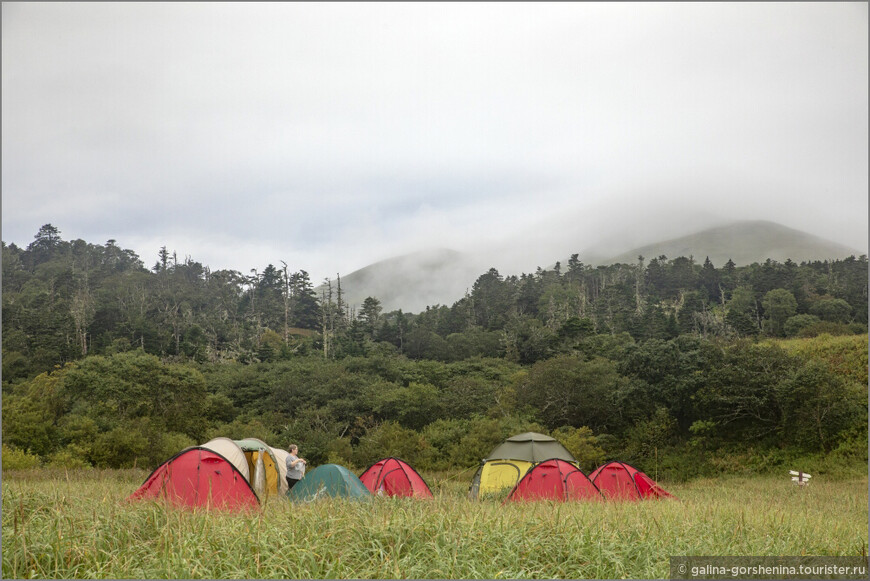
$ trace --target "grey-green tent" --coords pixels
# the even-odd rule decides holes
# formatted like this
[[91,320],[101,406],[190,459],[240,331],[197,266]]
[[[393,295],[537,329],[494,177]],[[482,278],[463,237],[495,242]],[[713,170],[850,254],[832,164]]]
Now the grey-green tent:
[[355,499],[371,498],[371,494],[357,476],[344,467],[334,464],[324,464],[312,470],[287,493],[288,498],[293,501],[309,501],[324,497],[341,497]]
[[534,463],[554,458],[574,462],[575,458],[563,445],[553,438],[536,432],[526,432],[508,438],[487,456],[485,460],[498,459],[508,459],[523,460]]
[[536,432],[526,432],[508,438],[494,449],[482,462],[472,481],[469,491],[469,498],[477,498],[482,494],[498,493],[513,488],[526,473],[537,464],[546,460],[557,459],[575,463],[575,458],[563,445],[553,438]]

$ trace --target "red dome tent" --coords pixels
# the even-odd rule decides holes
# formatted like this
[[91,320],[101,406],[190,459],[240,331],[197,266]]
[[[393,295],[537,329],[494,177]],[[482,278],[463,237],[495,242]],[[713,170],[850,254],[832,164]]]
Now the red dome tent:
[[634,500],[639,499],[673,497],[645,474],[632,466],[622,462],[613,461],[598,467],[589,477],[606,498]]
[[424,479],[407,463],[395,457],[390,457],[378,461],[372,465],[361,474],[359,478],[368,490],[374,495],[391,496],[400,496],[424,498],[432,498],[433,494]]
[[572,500],[601,500],[603,497],[593,482],[575,465],[562,459],[550,459],[538,464],[528,472],[517,484],[508,496],[506,501],[543,500],[567,501]]
[[211,507],[231,509],[258,508],[259,500],[244,474],[237,468],[235,464],[219,453],[202,446],[195,446],[181,451],[157,468],[129,498],[130,500],[145,499],[164,499],[174,504],[192,507]]

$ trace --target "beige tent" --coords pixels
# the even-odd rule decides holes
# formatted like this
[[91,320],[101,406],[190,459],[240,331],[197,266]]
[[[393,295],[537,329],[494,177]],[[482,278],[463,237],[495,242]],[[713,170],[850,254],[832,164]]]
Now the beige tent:
[[290,453],[285,450],[277,448],[271,448],[272,451],[277,460],[277,466],[280,475],[279,490],[282,495],[286,494],[288,490],[288,487],[286,479],[287,473],[286,460]]
[[262,502],[269,496],[283,496],[287,490],[286,480],[281,473],[287,474],[284,459],[278,460],[278,454],[282,451],[272,448],[257,438],[251,438],[240,440],[234,440],[224,437],[217,437],[200,446],[222,456],[230,462],[245,478]]
[[251,476],[248,464],[244,453],[241,449],[233,440],[223,437],[219,437],[211,440],[201,446],[214,452],[222,456],[232,463],[246,479],[250,482]]

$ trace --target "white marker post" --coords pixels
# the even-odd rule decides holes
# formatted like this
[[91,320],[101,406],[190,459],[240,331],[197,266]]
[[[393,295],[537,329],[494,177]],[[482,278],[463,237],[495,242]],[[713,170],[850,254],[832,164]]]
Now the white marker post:
[[809,480],[812,476],[809,474],[797,471],[790,471],[791,479],[794,483],[800,486],[805,486],[809,484]]

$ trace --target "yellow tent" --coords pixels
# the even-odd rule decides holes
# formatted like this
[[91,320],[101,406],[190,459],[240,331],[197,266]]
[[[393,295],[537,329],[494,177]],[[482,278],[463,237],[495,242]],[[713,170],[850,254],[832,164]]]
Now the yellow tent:
[[244,455],[248,466],[250,477],[250,484],[262,501],[266,498],[272,496],[277,496],[282,493],[282,484],[286,487],[286,483],[282,483],[279,462],[271,447],[260,440],[255,438],[240,439],[233,442],[240,448]]

